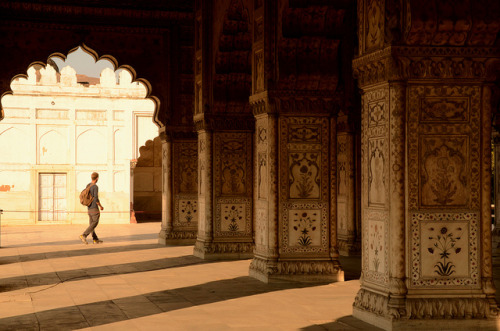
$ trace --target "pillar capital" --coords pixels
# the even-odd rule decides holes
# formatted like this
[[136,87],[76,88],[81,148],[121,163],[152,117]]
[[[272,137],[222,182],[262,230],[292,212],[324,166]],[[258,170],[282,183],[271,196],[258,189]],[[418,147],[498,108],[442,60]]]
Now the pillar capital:
[[494,81],[500,72],[500,47],[447,47],[389,46],[387,47],[359,57],[353,60],[354,75],[358,79],[358,83],[361,88],[379,83],[390,81],[427,80],[451,79],[456,80],[471,80],[485,82]]
[[197,114],[194,119],[195,127],[196,131],[230,131],[253,132],[255,125],[255,120],[251,114]]

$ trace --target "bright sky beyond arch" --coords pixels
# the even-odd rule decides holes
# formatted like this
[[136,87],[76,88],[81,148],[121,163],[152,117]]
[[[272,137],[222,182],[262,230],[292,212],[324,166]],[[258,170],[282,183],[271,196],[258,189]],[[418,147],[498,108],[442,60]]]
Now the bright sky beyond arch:
[[[69,53],[65,61],[58,57],[52,57],[51,59],[56,63],[60,70],[64,67],[69,65],[74,68],[77,74],[82,74],[91,77],[100,77],[100,74],[103,69],[108,68],[114,70],[113,64],[110,61],[103,59],[96,62],[92,56],[84,51],[79,46],[76,51]],[[120,70],[117,70],[117,74]]]

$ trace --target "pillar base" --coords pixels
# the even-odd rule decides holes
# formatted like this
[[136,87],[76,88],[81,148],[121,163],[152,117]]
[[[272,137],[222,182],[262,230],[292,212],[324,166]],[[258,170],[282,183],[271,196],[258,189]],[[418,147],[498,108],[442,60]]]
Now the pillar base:
[[253,257],[253,242],[205,242],[198,239],[195,244],[193,255],[202,259],[207,260],[228,260],[249,259]]
[[498,330],[500,323],[499,319],[405,319],[393,320],[379,316],[373,313],[355,308],[353,310],[353,317],[387,331],[398,330],[404,331],[419,330],[426,331],[430,330],[451,331],[461,330],[465,331],[472,330],[489,330],[494,331]]
[[389,296],[361,288],[357,295],[353,307],[353,317],[386,330],[473,330],[477,329],[492,330],[498,330],[496,326],[500,326],[496,304],[484,297],[456,298],[445,297],[407,298],[403,308],[397,308],[389,307]]
[[260,257],[254,257],[250,265],[249,276],[257,279],[265,283],[270,283],[284,280],[302,282],[333,282],[344,281],[344,273],[338,261],[328,260],[283,260],[275,261]]
[[196,241],[197,234],[197,230],[172,231],[167,232],[162,229],[159,235],[158,243],[162,245],[170,245],[174,246],[181,245],[194,245]]

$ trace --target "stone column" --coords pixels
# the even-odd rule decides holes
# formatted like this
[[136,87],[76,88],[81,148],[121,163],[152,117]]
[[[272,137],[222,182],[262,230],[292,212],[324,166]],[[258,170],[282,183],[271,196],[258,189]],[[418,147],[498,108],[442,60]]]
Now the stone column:
[[[252,256],[253,246],[252,202],[253,188],[252,153],[254,122],[248,102],[250,93],[251,67],[250,54],[251,42],[251,11],[248,7],[249,3],[234,0],[228,1],[201,0],[197,2],[195,12],[195,124],[198,135],[198,203],[199,213],[198,236],[194,250],[194,255],[206,259],[231,259],[248,258]],[[227,47],[237,43],[238,47]]]
[[[332,216],[336,214],[335,193],[335,172],[330,171],[330,164],[335,164],[335,145],[330,145],[330,141],[335,139],[335,119],[326,111],[333,108],[332,100],[311,100],[307,98],[274,99],[274,107],[269,104],[269,99],[262,99],[262,95],[254,95],[251,100],[256,118],[256,147],[254,155],[255,189],[255,245],[254,258],[250,267],[250,276],[265,282],[281,279],[304,281],[343,281],[343,272],[340,267],[336,245],[336,225]],[[309,103],[314,103],[316,111],[325,111],[322,115],[304,116],[299,107]],[[277,108],[276,114],[264,112]],[[297,111],[288,114],[285,109]]]
[[[459,17],[441,26],[446,9],[431,18],[419,4],[406,0],[404,11],[398,13],[392,2],[358,1],[358,29],[361,55],[352,62],[362,93],[362,147],[361,151],[362,175],[362,269],[361,288],[354,302],[353,316],[388,330],[455,328],[459,329],[496,328],[498,312],[492,276],[490,202],[491,154],[491,95],[490,86],[500,53],[488,34],[475,34],[484,17],[476,16],[467,30],[445,33],[448,24],[455,24]],[[458,1],[453,4],[458,9],[468,8],[468,2]],[[399,22],[403,25],[384,26],[384,22]],[[429,24],[439,26],[436,30],[425,30]],[[406,13],[411,13],[411,21],[401,19]],[[387,47],[391,43],[399,45]]]
[[342,113],[338,115],[337,126],[337,227],[338,225],[337,234],[339,253],[346,256],[353,255],[359,255],[361,247],[357,224],[356,199],[356,176],[355,159],[356,137],[354,132],[353,117],[349,118],[347,114]]
[[495,206],[494,210],[495,220],[495,226],[493,235],[496,242],[500,242],[500,134],[495,131],[492,138],[493,142],[494,153],[493,154],[495,158],[494,161],[494,202]]
[[135,216],[134,205],[133,206],[134,196],[134,171],[136,167],[137,163],[137,159],[135,159],[130,161],[130,223],[137,223],[137,220]]
[[162,143],[162,221],[161,230],[159,234],[159,244],[167,244],[168,236],[172,233],[173,225],[173,217],[172,200],[173,196],[172,191],[172,146],[171,137],[163,132],[160,135]]
[[[334,29],[336,20],[345,13],[330,6],[327,10],[314,5],[300,6],[289,1],[256,2],[254,16],[253,69],[252,94],[250,101],[256,121],[254,157],[254,208],[255,246],[254,257],[250,266],[250,275],[266,283],[281,279],[303,281],[343,281],[343,272],[338,261],[336,212],[336,168],[330,165],[336,164],[336,112],[341,106],[341,97],[335,93],[337,81],[337,55],[339,40],[327,37],[326,31],[308,26],[312,21],[302,22],[300,26],[295,20],[313,13],[318,14],[317,20]],[[327,11],[331,14],[328,18],[323,16]]]
[[[168,138],[162,139],[163,159],[163,193],[162,230],[160,233],[160,243],[168,245],[190,245],[194,244],[196,240],[198,223],[197,168],[198,161],[196,136],[192,133],[186,132],[171,132],[168,136]],[[167,137],[167,135],[162,135],[162,137]]]

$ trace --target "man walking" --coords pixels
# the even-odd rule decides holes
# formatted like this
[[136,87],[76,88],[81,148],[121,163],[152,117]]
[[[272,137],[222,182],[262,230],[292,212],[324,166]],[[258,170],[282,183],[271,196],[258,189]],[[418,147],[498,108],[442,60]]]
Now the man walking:
[[99,222],[100,214],[99,207],[102,211],[104,209],[99,200],[98,195],[98,188],[97,183],[99,178],[99,174],[94,171],[91,175],[91,183],[88,184],[87,187],[91,186],[90,189],[90,194],[93,198],[92,203],[88,206],[89,224],[88,228],[79,237],[83,243],[88,244],[86,238],[92,232],[93,242],[94,244],[98,244],[104,242],[99,239],[95,231],[95,229]]

